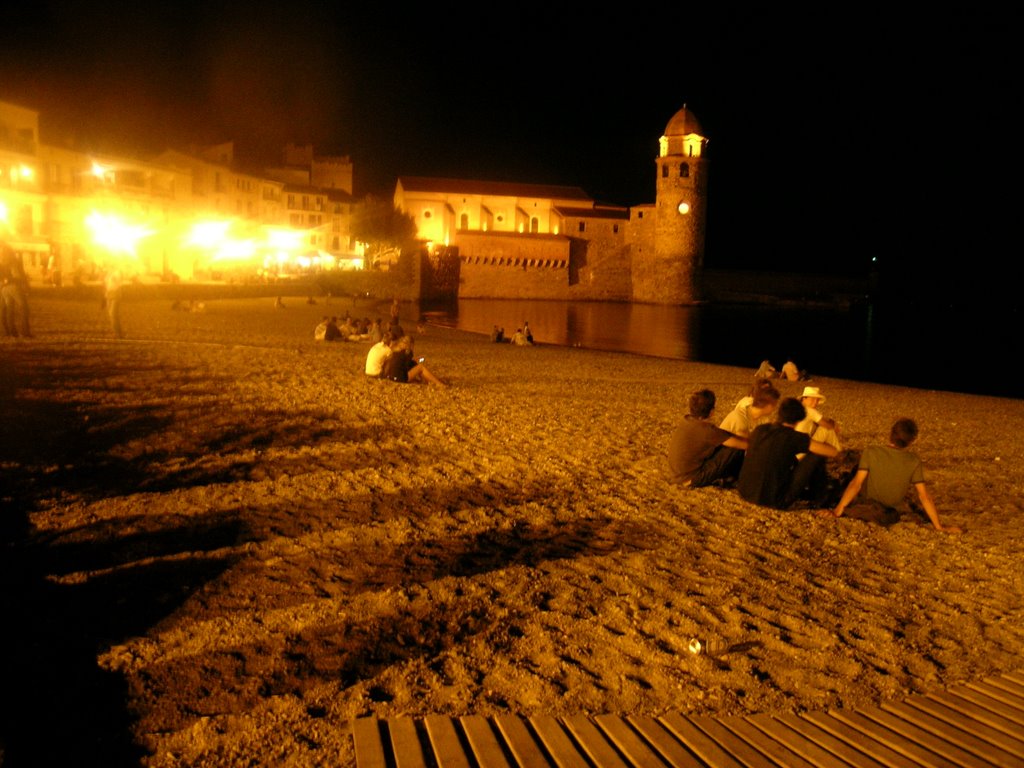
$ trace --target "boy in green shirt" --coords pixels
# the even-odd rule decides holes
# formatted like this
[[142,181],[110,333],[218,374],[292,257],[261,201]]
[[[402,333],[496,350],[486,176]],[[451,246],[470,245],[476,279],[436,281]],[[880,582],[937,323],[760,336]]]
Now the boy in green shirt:
[[892,427],[888,446],[872,446],[866,449],[861,456],[858,470],[847,487],[839,503],[833,511],[824,513],[838,518],[843,515],[889,526],[898,521],[900,516],[896,508],[902,502],[911,485],[915,488],[922,506],[935,529],[948,532],[960,532],[960,528],[942,525],[938,513],[925,484],[922,464],[917,455],[907,450],[917,437],[918,429],[914,420],[903,418],[896,421]]

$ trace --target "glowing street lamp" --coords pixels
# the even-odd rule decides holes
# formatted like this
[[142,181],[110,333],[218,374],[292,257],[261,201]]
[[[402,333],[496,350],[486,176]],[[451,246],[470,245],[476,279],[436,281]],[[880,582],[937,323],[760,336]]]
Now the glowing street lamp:
[[141,225],[131,224],[112,214],[104,214],[94,211],[84,220],[91,231],[94,243],[99,246],[105,248],[113,254],[135,256],[139,241],[154,233]]

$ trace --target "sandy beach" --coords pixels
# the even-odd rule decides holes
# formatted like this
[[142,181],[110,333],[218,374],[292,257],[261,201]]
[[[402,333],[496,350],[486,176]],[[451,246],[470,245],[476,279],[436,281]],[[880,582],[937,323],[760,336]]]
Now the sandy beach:
[[[168,301],[126,301],[121,342],[113,339],[97,303],[63,300],[39,291],[32,294],[33,339],[0,339],[4,714],[0,742],[5,766],[73,764],[85,755],[109,766],[353,765],[350,723],[359,717],[484,714],[743,714],[861,706],[1020,668],[1024,643],[1024,547],[1022,521],[1024,401],[815,378],[850,449],[883,441],[894,418],[913,416],[922,430],[916,446],[943,521],[964,528],[962,534],[942,534],[912,512],[891,528],[752,506],[728,489],[677,490],[664,475],[666,445],[693,388],[710,386],[719,396],[719,418],[748,390],[755,367],[735,368],[549,346],[518,348],[437,326],[416,335],[416,351],[449,388],[371,381],[361,373],[368,343],[315,343],[312,330],[323,314],[379,315],[375,308],[335,299],[312,306],[295,297],[276,310],[272,298],[207,301],[203,313],[172,311]],[[692,655],[687,646],[694,637],[713,640],[720,655]],[[783,395],[797,394],[803,384],[781,383]]]

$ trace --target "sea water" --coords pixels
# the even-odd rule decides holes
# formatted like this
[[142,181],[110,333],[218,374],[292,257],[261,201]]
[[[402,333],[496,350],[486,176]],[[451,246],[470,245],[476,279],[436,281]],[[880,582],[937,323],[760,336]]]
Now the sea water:
[[811,375],[895,384],[927,389],[1024,398],[1024,378],[1010,370],[1017,344],[1013,341],[1021,322],[1015,308],[998,312],[958,306],[896,307],[873,303],[844,307],[711,304],[681,307],[607,302],[462,299],[440,307],[422,306],[433,322],[488,335],[496,324],[509,337],[527,321],[537,343],[571,346],[750,368],[751,374],[765,358],[778,368],[789,358]]

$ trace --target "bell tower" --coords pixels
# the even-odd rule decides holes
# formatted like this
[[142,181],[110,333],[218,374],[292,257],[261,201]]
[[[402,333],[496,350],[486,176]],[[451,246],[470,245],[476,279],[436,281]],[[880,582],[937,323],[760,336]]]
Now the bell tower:
[[659,154],[656,160],[656,195],[653,251],[645,261],[644,276],[634,283],[634,300],[665,304],[688,304],[699,300],[699,278],[704,256],[707,198],[707,161],[705,154],[707,139],[693,113],[685,105],[670,120],[659,142]]

